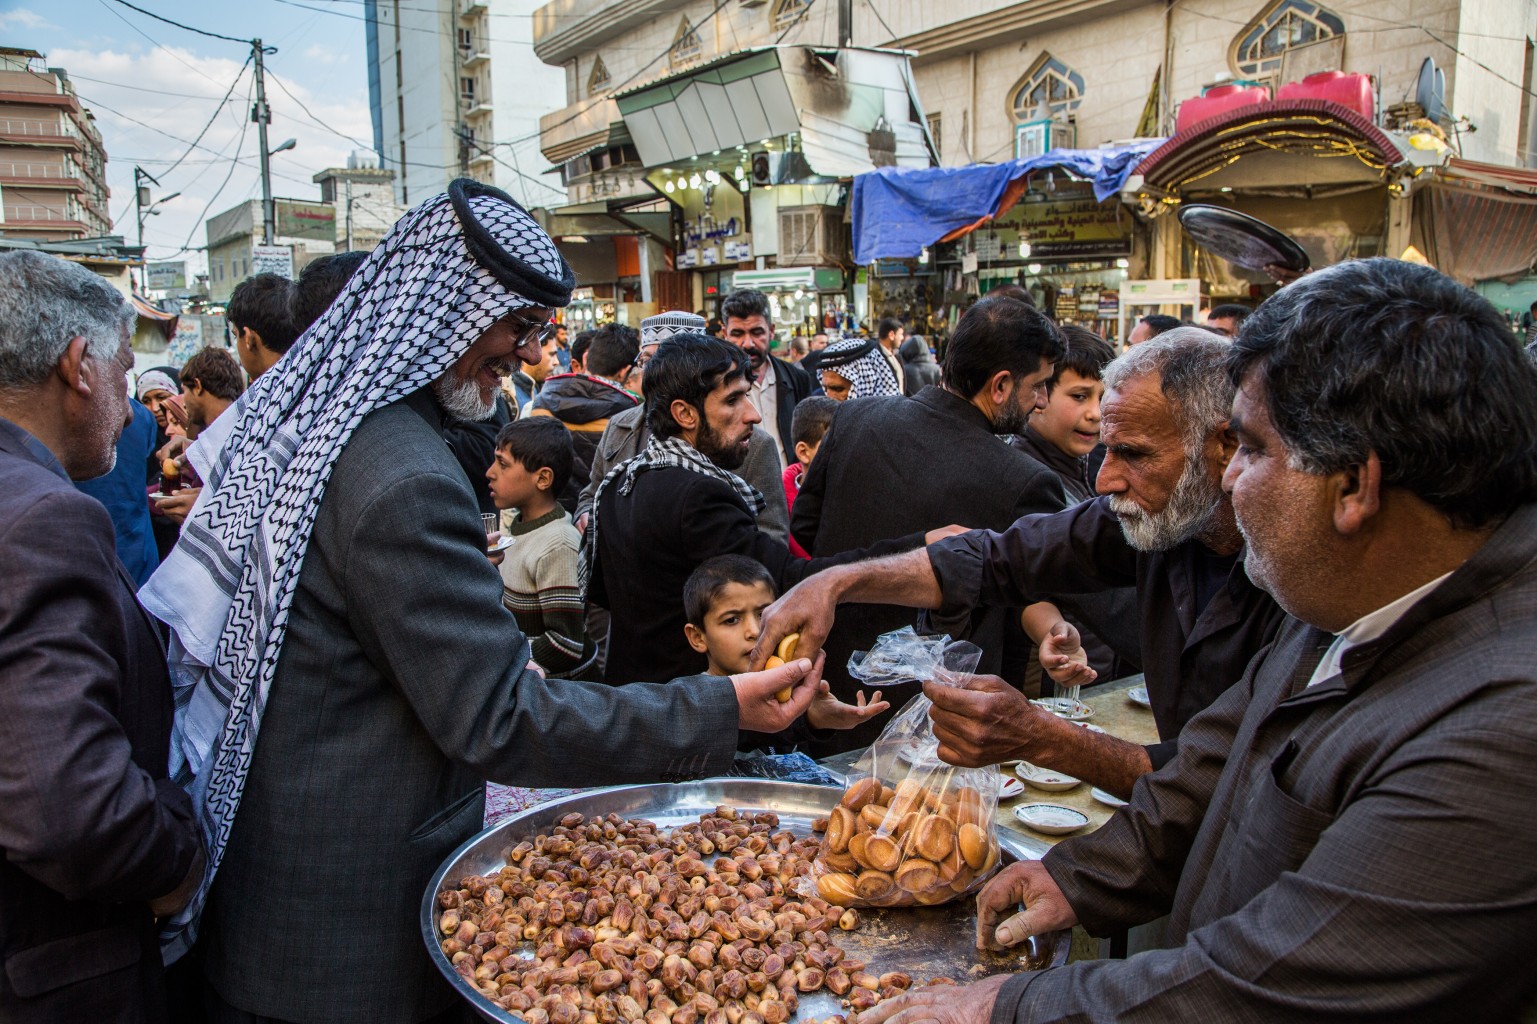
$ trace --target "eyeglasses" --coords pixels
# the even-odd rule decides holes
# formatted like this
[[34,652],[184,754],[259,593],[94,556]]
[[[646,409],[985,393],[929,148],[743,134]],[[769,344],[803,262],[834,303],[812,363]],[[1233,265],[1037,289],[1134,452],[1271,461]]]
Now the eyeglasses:
[[513,329],[517,336],[516,347],[520,348],[535,340],[541,348],[556,335],[559,325],[551,321],[533,321],[515,312],[505,315],[504,322]]

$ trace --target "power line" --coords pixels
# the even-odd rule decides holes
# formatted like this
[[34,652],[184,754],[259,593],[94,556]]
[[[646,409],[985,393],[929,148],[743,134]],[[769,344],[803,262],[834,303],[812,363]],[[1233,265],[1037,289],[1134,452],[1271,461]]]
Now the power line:
[[222,84],[180,56],[176,51],[161,43],[129,20],[109,4],[107,0],[98,0],[98,3],[114,17],[146,40],[157,50],[163,50],[179,63],[201,77],[217,85]]
[[125,0],[113,0],[115,2],[161,22],[203,36],[246,45],[250,45],[250,40],[241,39],[193,27],[173,20],[154,13]]
[[178,165],[198,147],[204,137],[215,121],[223,111],[233,92],[238,85],[250,63],[251,59],[249,55],[223,97],[219,102],[208,121],[180,158],[161,174],[167,174],[175,170]]

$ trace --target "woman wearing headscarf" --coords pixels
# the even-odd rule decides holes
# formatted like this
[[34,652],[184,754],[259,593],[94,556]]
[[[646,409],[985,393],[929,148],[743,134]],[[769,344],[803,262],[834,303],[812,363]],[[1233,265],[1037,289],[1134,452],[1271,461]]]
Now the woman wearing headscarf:
[[890,364],[878,349],[878,344],[874,339],[845,338],[831,343],[823,350],[819,364],[823,391],[829,397],[842,401],[858,398],[902,395],[902,386]]

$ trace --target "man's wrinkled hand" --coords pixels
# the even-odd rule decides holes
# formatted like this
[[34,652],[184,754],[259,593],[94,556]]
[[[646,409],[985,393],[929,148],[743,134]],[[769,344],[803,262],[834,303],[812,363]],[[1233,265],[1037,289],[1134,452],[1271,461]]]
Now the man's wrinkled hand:
[[[739,730],[774,733],[789,727],[807,708],[820,691],[821,671],[825,655],[820,651],[816,663],[803,657],[769,670],[738,674],[730,677],[739,703]],[[792,686],[790,701],[781,703],[775,694]]]
[[924,692],[933,704],[929,712],[941,759],[950,764],[966,767],[981,767],[1013,759],[1031,760],[1030,751],[1052,734],[1048,731],[1061,722],[1057,717],[1034,705],[1021,693],[996,676],[980,675],[971,677],[962,687],[930,682],[924,684]]
[[1055,881],[1039,860],[1023,860],[1011,864],[989,881],[977,898],[977,925],[976,944],[979,949],[1003,950],[1017,945],[1029,937],[1071,927],[1077,923],[1076,915]]
[[759,638],[751,653],[749,663],[754,670],[761,669],[769,657],[775,654],[781,641],[791,634],[800,633],[796,653],[820,651],[833,625],[837,598],[834,584],[828,579],[829,573],[819,573],[806,578],[770,605],[763,614]]
[[916,988],[896,998],[885,1001],[854,1018],[853,1024],[965,1024],[988,1024],[1000,989],[1010,975],[998,975],[970,985],[962,986],[935,985]]

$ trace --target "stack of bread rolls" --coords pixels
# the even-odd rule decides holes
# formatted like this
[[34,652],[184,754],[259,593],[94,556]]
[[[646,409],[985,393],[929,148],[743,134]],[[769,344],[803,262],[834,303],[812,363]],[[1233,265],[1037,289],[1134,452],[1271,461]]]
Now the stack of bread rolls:
[[829,816],[813,824],[824,835],[813,866],[819,896],[837,906],[901,906],[942,904],[972,890],[998,867],[1000,852],[991,820],[993,807],[974,786],[944,784],[949,773],[942,773],[931,786],[912,776],[891,787],[873,776],[853,781]]

